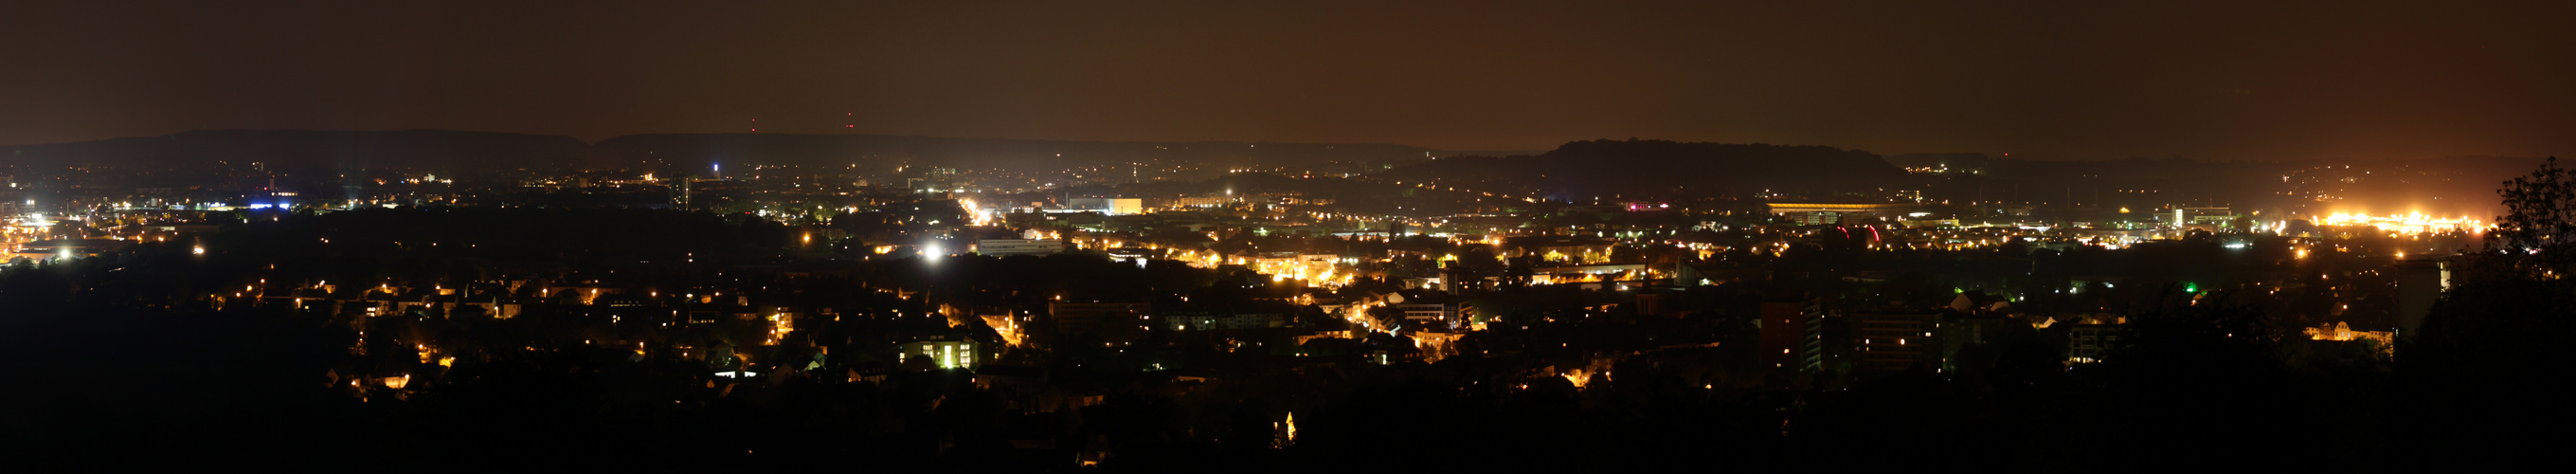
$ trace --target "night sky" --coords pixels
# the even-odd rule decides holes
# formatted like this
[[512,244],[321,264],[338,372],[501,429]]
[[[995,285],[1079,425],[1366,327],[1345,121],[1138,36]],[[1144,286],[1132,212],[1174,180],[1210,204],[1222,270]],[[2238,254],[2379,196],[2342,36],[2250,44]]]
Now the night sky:
[[1626,137],[1829,145],[1887,153],[1977,151],[2043,159],[2191,158],[2200,159],[2420,158],[2459,155],[2576,155],[2576,2],[1943,2],[1683,2],[1611,5],[1606,2],[1117,2],[832,2],[803,6],[757,2],[624,2],[338,1],[241,6],[231,2],[13,2],[0,6],[0,144],[50,143],[224,128],[365,130],[422,128],[560,134],[591,141],[624,134],[679,132],[858,133],[987,138],[1397,143],[1460,150],[1543,150],[1569,140]]

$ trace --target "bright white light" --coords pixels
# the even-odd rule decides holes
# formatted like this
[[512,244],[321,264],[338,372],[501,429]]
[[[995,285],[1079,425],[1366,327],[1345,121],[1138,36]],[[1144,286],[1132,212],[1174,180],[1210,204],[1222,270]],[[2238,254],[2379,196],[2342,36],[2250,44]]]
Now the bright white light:
[[929,261],[935,262],[945,255],[941,245],[936,242],[923,244],[922,251],[923,258]]
[[192,248],[192,253],[196,255],[202,255],[205,253],[205,249],[201,246]]

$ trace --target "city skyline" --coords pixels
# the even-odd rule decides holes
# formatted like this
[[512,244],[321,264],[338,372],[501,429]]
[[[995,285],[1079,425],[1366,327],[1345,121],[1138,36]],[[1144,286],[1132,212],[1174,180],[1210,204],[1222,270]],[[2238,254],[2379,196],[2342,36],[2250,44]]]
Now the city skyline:
[[1608,472],[1653,469],[1997,472],[2154,469],[2469,470],[2550,462],[2576,386],[2554,382],[2576,306],[2576,172],[2557,158],[2576,155],[2576,44],[2559,31],[2576,2],[1402,2],[464,2],[99,2],[0,5],[0,380],[14,435],[0,450],[38,473],[172,467],[423,471]]

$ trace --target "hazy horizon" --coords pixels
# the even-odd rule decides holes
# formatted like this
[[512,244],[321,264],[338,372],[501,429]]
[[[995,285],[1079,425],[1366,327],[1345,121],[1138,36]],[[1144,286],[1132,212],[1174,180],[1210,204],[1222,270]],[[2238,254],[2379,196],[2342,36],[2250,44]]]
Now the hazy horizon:
[[[164,134],[122,136],[57,142],[0,144],[1,147],[53,146],[204,132],[346,132],[350,133],[428,131],[562,137],[570,138],[591,145],[622,137],[661,135],[759,135],[782,136],[858,136],[1039,142],[1102,143],[1217,143],[1350,145],[1375,145],[1412,147],[1459,154],[1453,156],[1507,156],[1513,154],[1540,154],[1554,149],[1564,143],[1537,149],[1503,150],[1481,149],[1450,149],[1406,143],[1310,142],[1254,140],[1113,140],[912,135],[850,132],[846,133],[646,132],[589,139],[561,134],[502,131],[419,128],[386,129],[246,128],[182,130]],[[2362,162],[2492,158],[2521,159],[2543,159],[2557,155],[2520,156],[2489,154],[2459,154],[2434,156],[2320,157],[2301,159],[2217,159],[2187,157],[2125,156],[2070,159],[2038,158],[1977,151],[1881,151],[1823,143],[1727,142],[1697,142],[1783,145],[1794,146],[1821,146],[1861,151],[1887,157],[1983,153],[1993,159],[2018,159],[2038,161],[2093,162],[2139,159],[2159,160],[2177,158],[2206,163],[2253,162],[2347,161]],[[1567,142],[1595,140],[1661,140],[1683,142],[1693,141],[1641,136],[1623,138],[1605,137],[1571,140]]]
[[784,132],[1131,142],[1391,143],[1446,150],[1537,150],[1576,140],[1641,137],[1697,142],[1813,144],[1893,154],[1968,150],[2040,160],[2186,157],[2214,161],[2576,154],[2576,94],[2559,85],[2576,73],[2576,42],[2557,40],[2555,19],[2576,16],[2576,3],[2155,5],[2045,3],[1764,5],[1701,3],[1590,5],[1424,3],[799,5],[757,7],[643,2],[598,5],[458,2],[442,4],[41,4],[10,7],[0,43],[41,46],[0,50],[0,144],[60,143],[206,129],[436,129],[562,135],[587,141],[644,133]]

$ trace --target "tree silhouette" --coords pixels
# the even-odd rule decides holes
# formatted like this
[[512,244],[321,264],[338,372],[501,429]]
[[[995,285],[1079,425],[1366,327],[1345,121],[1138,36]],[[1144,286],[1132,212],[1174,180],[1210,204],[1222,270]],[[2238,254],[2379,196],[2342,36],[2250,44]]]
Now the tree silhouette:
[[[2557,166],[2553,155],[2532,173],[2506,182],[2498,192],[2508,213],[2497,217],[2494,238],[2489,241],[2491,249],[2528,254],[2576,237],[2576,174]],[[2540,257],[2542,262],[2551,263],[2549,269],[2564,269],[2564,264],[2576,258],[2566,255],[2551,254]]]
[[2422,433],[2430,448],[2470,455],[2510,455],[2544,449],[2535,438],[2510,434],[2561,430],[2576,412],[2562,403],[2576,391],[2545,376],[2565,357],[2554,349],[2576,324],[2576,286],[2563,275],[2576,260],[2560,243],[2576,236],[2576,174],[2557,166],[2553,157],[2530,175],[2509,181],[2498,191],[2509,214],[2499,217],[2487,249],[2460,261],[2466,271],[2455,273],[2455,285],[2430,309],[2418,331],[2400,336],[2395,358],[2408,390],[2408,431]]

